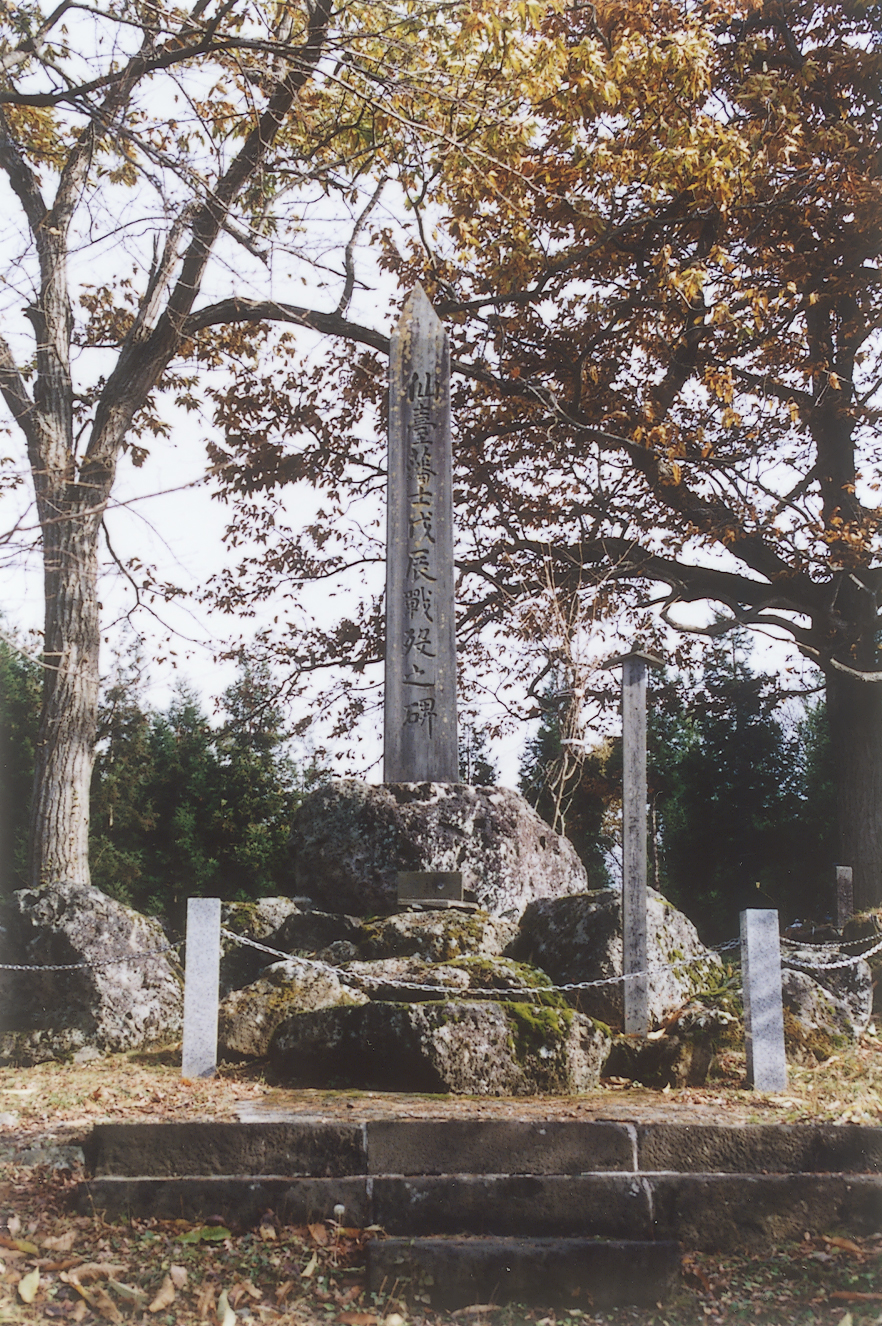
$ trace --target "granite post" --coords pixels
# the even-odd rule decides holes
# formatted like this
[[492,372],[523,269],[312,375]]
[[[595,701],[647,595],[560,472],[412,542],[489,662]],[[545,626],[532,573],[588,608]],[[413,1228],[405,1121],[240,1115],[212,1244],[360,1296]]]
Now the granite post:
[[647,859],[646,684],[647,666],[662,667],[661,660],[650,654],[637,650],[610,660],[605,667],[622,666],[623,760],[623,864],[622,897],[623,976],[639,972],[623,982],[624,1032],[645,1037],[649,1029],[649,996],[647,922]]
[[187,913],[182,1076],[189,1079],[214,1076],[217,1065],[217,1036],[218,1032],[221,900],[216,898],[189,898]]
[[841,930],[847,921],[854,913],[853,888],[853,869],[849,866],[838,865],[835,867],[836,875],[836,927]]
[[778,915],[777,911],[770,909],[749,909],[741,913],[741,948],[742,986],[748,1083],[758,1090],[766,1092],[777,1092],[787,1089],[787,1075],[783,1023],[782,983]]
[[387,521],[384,776],[385,782],[458,782],[454,589],[454,560],[449,348],[446,332],[419,284],[408,298],[391,341]]

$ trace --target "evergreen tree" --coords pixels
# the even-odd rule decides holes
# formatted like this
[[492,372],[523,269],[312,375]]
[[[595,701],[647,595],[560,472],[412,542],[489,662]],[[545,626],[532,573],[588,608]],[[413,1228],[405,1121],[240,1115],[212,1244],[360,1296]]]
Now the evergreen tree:
[[304,779],[288,753],[281,712],[274,702],[269,678],[246,667],[222,698],[225,722],[213,728],[192,689],[182,682],[166,713],[154,713],[144,706],[137,665],[120,670],[101,703],[101,742],[93,781],[90,856],[93,880],[106,892],[143,910],[182,924],[187,897],[206,896],[245,900],[284,890],[290,821],[307,785],[322,775],[312,767]]
[[462,782],[477,786],[488,786],[497,784],[498,770],[488,746],[487,732],[473,722],[467,720],[460,723],[459,734],[459,777]]
[[657,688],[650,706],[650,786],[658,827],[659,886],[699,926],[705,938],[716,941],[737,935],[739,912],[746,907],[776,907],[785,919],[823,912],[830,888],[832,827],[822,715],[816,712],[796,727],[779,716],[780,697],[771,680],[750,670],[750,643],[744,633],[711,646],[698,684],[684,696],[682,678]]
[[586,868],[591,889],[608,887],[610,881],[605,858],[612,842],[604,823],[613,793],[608,769],[613,743],[600,743],[586,752],[564,745],[562,730],[567,703],[552,684],[543,697],[544,713],[536,732],[526,745],[520,768],[519,789],[541,817],[571,841]]
[[14,641],[0,637],[0,895],[26,886],[26,862],[29,810],[34,770],[34,750],[38,724],[42,668],[24,654]]

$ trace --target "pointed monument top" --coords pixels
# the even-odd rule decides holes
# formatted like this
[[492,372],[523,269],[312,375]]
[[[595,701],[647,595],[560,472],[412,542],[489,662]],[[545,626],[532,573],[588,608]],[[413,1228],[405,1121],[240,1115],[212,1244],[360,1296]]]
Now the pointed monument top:
[[399,329],[406,323],[420,322],[427,323],[441,323],[421,283],[417,282],[403,305],[398,325]]

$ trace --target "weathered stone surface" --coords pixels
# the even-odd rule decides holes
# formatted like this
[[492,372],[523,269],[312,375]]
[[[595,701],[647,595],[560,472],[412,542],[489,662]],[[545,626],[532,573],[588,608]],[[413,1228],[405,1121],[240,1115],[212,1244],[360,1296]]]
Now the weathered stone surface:
[[[622,974],[621,895],[612,889],[555,899],[539,899],[528,906],[521,918],[518,936],[505,952],[546,972],[555,984],[601,980]],[[649,1011],[651,1022],[658,1024],[698,994],[710,974],[720,966],[720,959],[702,944],[692,923],[657,892],[649,888],[647,906],[648,945],[650,969],[686,961],[674,970],[651,971],[649,982]],[[621,982],[576,992],[567,996],[579,1010],[616,1028],[623,1027],[623,1007]]]
[[25,1062],[98,1050],[108,1052],[131,1049],[180,1035],[182,1023],[182,974],[174,952],[159,952],[168,942],[159,922],[139,914],[88,885],[62,882],[39,890],[23,890],[11,896],[7,912],[10,935],[9,950],[18,954],[14,961],[41,966],[93,963],[72,971],[19,972],[14,995],[4,1009],[8,1024],[0,1045],[0,1054]]
[[358,1008],[332,1008],[289,1018],[277,1029],[269,1050],[277,1078],[288,1085],[489,1095],[530,1095],[545,1092],[581,1092],[595,1087],[610,1039],[588,1019],[567,1009],[540,1008],[519,1003],[450,1001],[429,1003],[370,1003]]
[[219,1009],[218,1046],[221,1055],[261,1058],[266,1055],[272,1035],[278,1025],[293,1014],[338,1005],[357,1005],[366,1002],[367,996],[354,989],[344,987],[333,973],[298,958],[293,957],[274,964],[265,969],[257,981],[241,990],[235,990],[224,999]]
[[782,993],[784,1012],[785,1043],[789,1055],[797,1060],[812,1062],[826,1058],[855,1035],[849,1009],[804,972],[785,968],[782,974]]
[[531,899],[560,897],[585,890],[587,875],[571,844],[553,831],[517,793],[504,788],[432,783],[369,785],[353,780],[338,780],[317,789],[299,808],[292,827],[292,892],[305,893],[327,910],[365,915],[387,913],[397,905],[397,871],[462,871],[465,897],[493,913],[520,912]]
[[429,1301],[434,1308],[450,1310],[477,1304],[535,1304],[543,1310],[553,1307],[571,1310],[575,1302],[588,1301],[594,1310],[629,1304],[653,1307],[669,1298],[679,1285],[681,1250],[675,1241],[664,1242],[534,1238],[443,1238],[371,1240],[367,1247],[368,1288],[378,1294],[383,1286],[398,1281],[422,1290],[421,1301]]
[[[368,998],[381,1001],[420,1002],[440,998],[446,993],[462,993],[470,988],[469,974],[449,964],[425,962],[419,958],[404,957],[364,962],[359,960],[346,964],[344,979],[354,978],[357,988],[363,989]],[[407,989],[407,985],[430,987],[429,989]]]
[[[288,917],[302,915],[301,902],[309,907],[309,900],[280,897],[269,897],[246,903],[222,903],[221,918],[222,928],[242,938],[259,942],[274,948],[279,947],[275,938]],[[273,959],[268,955],[235,940],[222,936],[220,980],[221,995],[246,986],[258,978],[259,974]]]
[[[882,907],[857,914],[848,920],[843,928],[842,937],[848,953],[863,953],[872,948],[882,940]],[[875,953],[871,953],[867,960],[871,969],[873,985],[873,1013],[882,1013],[882,951]],[[863,941],[857,945],[854,941]]]
[[603,1070],[604,1076],[626,1078],[652,1088],[699,1086],[704,1084],[713,1061],[716,1043],[725,1036],[732,1019],[728,1014],[696,1004],[689,1007],[664,1035],[655,1034],[646,1039],[623,1036],[615,1038]]
[[403,912],[387,918],[367,923],[361,928],[358,943],[361,956],[367,960],[397,957],[415,957],[431,963],[447,962],[468,956],[493,957],[501,955],[518,933],[516,923],[489,914],[485,911],[467,912],[445,910]]
[[[809,944],[799,948],[790,948],[782,955],[784,960],[795,965],[830,997],[846,1036],[857,1037],[867,1030],[873,1010],[873,972],[867,962],[855,954],[854,949],[818,949]],[[848,967],[818,967],[817,963],[827,963],[849,956]]]

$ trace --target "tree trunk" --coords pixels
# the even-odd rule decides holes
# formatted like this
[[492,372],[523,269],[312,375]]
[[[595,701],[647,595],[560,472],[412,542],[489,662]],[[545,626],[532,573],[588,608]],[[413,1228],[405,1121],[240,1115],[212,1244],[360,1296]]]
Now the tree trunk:
[[[826,692],[837,792],[839,863],[852,866],[856,911],[882,904],[882,685],[863,681],[832,669],[827,672]],[[831,871],[831,897],[834,885]]]
[[97,590],[99,518],[93,512],[69,514],[58,520],[44,522],[45,641],[43,697],[35,756],[34,788],[30,821],[30,885],[36,888],[62,880],[89,884],[88,839],[90,790],[97,722],[100,629]]

